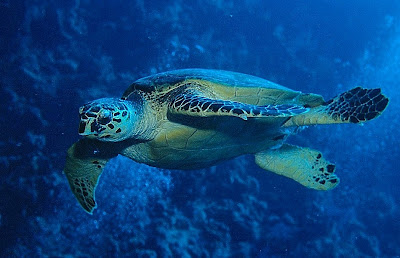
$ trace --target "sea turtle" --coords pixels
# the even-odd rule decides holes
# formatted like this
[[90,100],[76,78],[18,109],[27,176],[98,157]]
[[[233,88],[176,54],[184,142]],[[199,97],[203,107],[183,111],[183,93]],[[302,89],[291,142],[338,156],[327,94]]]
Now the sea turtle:
[[335,165],[327,161],[319,151],[283,143],[287,137],[297,131],[299,127],[309,125],[343,123],[361,123],[373,119],[381,114],[388,104],[388,98],[381,94],[381,89],[364,89],[358,86],[326,102],[321,95],[305,94],[254,76],[228,71],[200,69],[183,69],[156,74],[136,80],[125,92],[121,98],[103,98],[88,103],[80,108],[79,134],[85,136],[69,148],[64,171],[74,194],[81,205],[90,214],[96,206],[95,189],[103,169],[108,161],[119,154],[126,156],[137,162],[160,168],[175,169],[192,169],[203,168],[245,154],[253,154],[257,165],[264,169],[290,178],[307,187],[320,190],[332,189],[340,182],[335,173]]

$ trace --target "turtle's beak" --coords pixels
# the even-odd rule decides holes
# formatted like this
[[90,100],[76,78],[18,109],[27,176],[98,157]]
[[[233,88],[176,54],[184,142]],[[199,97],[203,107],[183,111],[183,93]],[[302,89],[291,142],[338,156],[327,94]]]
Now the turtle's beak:
[[[95,138],[97,136],[100,126],[97,120],[97,114],[90,109],[94,109],[93,108],[89,109],[86,109],[84,105],[80,110],[80,120],[79,127],[78,131],[79,135],[91,137]],[[95,109],[95,111],[99,111],[97,110]]]
[[88,126],[88,123],[83,121],[80,121],[79,128],[79,135],[86,136],[92,134],[93,134],[90,130],[90,126]]
[[79,128],[79,135],[87,135],[87,133],[85,133],[86,123],[87,122],[80,121]]
[[97,136],[98,132],[99,126],[96,120],[92,119],[94,120],[90,119],[92,120],[84,121],[81,120],[79,126],[79,135],[91,137],[89,136],[93,136],[94,139]]

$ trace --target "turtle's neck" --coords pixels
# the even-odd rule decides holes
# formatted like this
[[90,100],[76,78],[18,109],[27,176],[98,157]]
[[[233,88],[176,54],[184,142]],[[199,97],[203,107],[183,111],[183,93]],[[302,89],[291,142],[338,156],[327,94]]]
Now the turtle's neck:
[[135,139],[141,141],[145,141],[150,140],[154,138],[155,130],[157,125],[155,116],[151,107],[147,104],[145,100],[141,99],[143,100],[137,101],[129,101],[128,109],[131,117],[131,123],[130,138]]

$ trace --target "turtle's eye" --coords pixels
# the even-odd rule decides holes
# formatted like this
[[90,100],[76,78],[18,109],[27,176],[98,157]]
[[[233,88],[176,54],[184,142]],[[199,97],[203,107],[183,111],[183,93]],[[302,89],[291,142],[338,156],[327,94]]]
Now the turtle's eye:
[[100,123],[100,124],[104,125],[108,124],[111,120],[112,116],[111,112],[107,111],[103,111],[105,112],[100,112],[98,118],[98,123]]
[[109,117],[100,117],[98,120],[99,123],[103,125],[105,125],[111,121],[111,118]]

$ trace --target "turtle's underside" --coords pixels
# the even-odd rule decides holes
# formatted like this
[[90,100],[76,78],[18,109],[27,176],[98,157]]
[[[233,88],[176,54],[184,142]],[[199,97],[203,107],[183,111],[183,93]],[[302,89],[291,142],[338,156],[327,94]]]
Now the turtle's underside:
[[306,148],[285,144],[286,138],[300,126],[309,125],[341,123],[361,123],[375,118],[381,114],[388,104],[388,100],[379,89],[365,89],[358,87],[348,91],[326,102],[320,95],[301,93],[254,76],[225,71],[198,69],[186,69],[157,74],[137,80],[126,90],[121,99],[109,98],[96,100],[81,107],[80,116],[79,133],[86,137],[72,145],[68,152],[65,171],[72,190],[79,202],[86,211],[91,213],[96,206],[94,195],[99,176],[108,160],[119,154],[126,156],[135,161],[157,167],[175,169],[190,169],[210,166],[220,161],[229,159],[245,154],[254,154],[256,163],[262,168],[293,179],[307,187],[320,190],[332,189],[340,182],[335,173],[335,166],[323,158],[320,152]]

